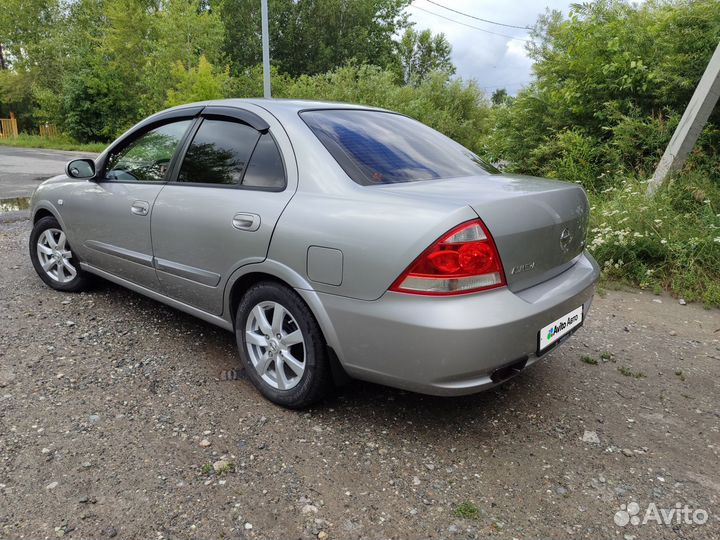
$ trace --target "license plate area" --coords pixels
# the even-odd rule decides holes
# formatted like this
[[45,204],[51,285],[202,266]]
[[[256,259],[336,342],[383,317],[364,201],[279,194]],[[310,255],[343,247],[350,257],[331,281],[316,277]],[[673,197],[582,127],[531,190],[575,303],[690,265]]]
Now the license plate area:
[[580,327],[583,323],[583,305],[550,323],[538,331],[538,355],[546,353],[555,346]]

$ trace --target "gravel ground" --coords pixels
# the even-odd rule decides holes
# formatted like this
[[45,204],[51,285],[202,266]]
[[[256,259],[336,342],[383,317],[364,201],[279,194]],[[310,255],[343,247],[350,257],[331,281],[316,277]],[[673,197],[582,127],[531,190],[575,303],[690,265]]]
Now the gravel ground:
[[[0,537],[235,538],[537,538],[716,538],[720,536],[720,401],[720,312],[637,291],[609,291],[596,299],[589,321],[571,340],[521,376],[495,390],[464,398],[431,398],[355,381],[309,411],[291,413],[263,400],[241,373],[232,335],[172,309],[100,280],[91,292],[76,295],[53,292],[36,277],[27,256],[28,220],[0,223],[0,461]],[[669,510],[678,503],[710,514],[705,525],[680,523],[617,526],[614,514],[631,502],[639,503],[641,519],[650,503]]]

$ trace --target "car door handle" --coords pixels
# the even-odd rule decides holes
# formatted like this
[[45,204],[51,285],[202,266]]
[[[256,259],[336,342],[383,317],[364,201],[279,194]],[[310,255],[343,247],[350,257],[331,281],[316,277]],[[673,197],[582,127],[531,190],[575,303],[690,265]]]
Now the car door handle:
[[250,213],[238,213],[234,215],[232,222],[232,226],[237,229],[240,230],[253,232],[258,230],[261,223],[261,219],[259,215]]
[[131,212],[136,215],[142,216],[146,216],[149,211],[149,203],[145,201],[138,200],[133,203],[131,207]]

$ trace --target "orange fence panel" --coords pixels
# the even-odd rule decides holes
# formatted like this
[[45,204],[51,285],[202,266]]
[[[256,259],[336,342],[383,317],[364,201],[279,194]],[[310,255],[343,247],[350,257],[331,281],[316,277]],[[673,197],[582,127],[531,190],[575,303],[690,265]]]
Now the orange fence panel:
[[18,137],[19,133],[17,123],[17,119],[13,117],[6,119],[0,119],[0,138],[8,138],[12,137],[14,138]]
[[39,133],[41,137],[58,137],[58,130],[56,125],[47,123],[39,125]]

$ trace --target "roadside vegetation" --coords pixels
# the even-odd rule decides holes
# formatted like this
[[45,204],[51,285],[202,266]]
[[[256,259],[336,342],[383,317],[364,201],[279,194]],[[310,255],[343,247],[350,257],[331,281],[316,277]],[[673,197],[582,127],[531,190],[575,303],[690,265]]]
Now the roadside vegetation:
[[0,145],[30,148],[38,148],[64,150],[81,151],[96,153],[102,152],[108,144],[102,143],[81,143],[66,135],[62,135],[51,137],[42,137],[35,134],[21,133],[19,137],[15,138],[0,139]]
[[[270,0],[273,94],[279,97],[349,101],[395,109],[430,125],[507,170],[577,182],[587,190],[593,210],[588,246],[603,268],[605,277],[656,291],[668,290],[687,300],[720,306],[720,110],[714,113],[687,165],[653,199],[646,196],[647,183],[685,108],[720,37],[720,11],[715,0],[651,0],[636,6],[620,0],[603,0],[573,5],[569,14],[549,12],[538,19],[528,50],[534,62],[534,82],[513,97],[502,89],[487,97],[477,81],[456,78],[446,37],[409,26],[405,13],[409,0]],[[8,0],[11,4],[0,24],[0,37],[10,69],[0,70],[0,116],[11,109],[17,113],[24,131],[33,133],[39,123],[54,123],[64,135],[54,142],[26,136],[14,142],[94,151],[145,116],[164,107],[196,100],[263,95],[259,31],[259,3],[240,0],[144,0],[136,3],[125,0],[50,0],[28,4],[22,0]]]
[[720,38],[720,12],[713,1],[648,1],[635,8],[623,2],[605,1],[575,6],[568,19],[552,12],[539,19],[529,51],[535,63],[536,82],[493,109],[492,132],[484,141],[485,155],[507,161],[512,171],[564,179],[582,184],[589,193],[592,209],[589,248],[603,268],[605,277],[657,291],[668,289],[687,300],[702,301],[711,305],[720,305],[720,106],[715,110],[684,170],[652,199],[646,197],[647,184]]

